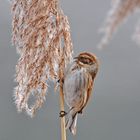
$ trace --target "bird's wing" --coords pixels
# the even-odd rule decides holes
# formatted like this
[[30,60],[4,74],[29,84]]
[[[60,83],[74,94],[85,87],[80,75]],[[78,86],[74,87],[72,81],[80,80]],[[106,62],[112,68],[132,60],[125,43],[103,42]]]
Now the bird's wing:
[[66,75],[64,84],[64,91],[65,97],[67,104],[71,107],[75,107],[75,108],[79,113],[82,112],[83,109],[86,105],[88,101],[91,94],[93,84],[93,80],[91,75],[87,73],[84,69],[79,69],[81,70],[77,70],[71,71],[73,72],[68,75]]
[[88,77],[88,82],[87,80],[88,84],[87,83],[88,87],[84,97],[85,98],[80,111],[78,112],[81,113],[82,113],[83,107],[84,109],[87,104],[91,94],[93,87],[93,80],[91,76],[91,75],[86,76]]

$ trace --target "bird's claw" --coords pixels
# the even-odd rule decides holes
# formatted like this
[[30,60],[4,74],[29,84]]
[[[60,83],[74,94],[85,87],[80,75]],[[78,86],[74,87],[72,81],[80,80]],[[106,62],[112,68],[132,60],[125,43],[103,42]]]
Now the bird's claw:
[[57,83],[60,83],[60,79],[59,80],[58,78]]
[[62,111],[60,111],[59,116],[59,117],[63,117],[68,114],[66,113],[68,112]]
[[81,110],[77,112],[80,114],[82,114],[84,112]]

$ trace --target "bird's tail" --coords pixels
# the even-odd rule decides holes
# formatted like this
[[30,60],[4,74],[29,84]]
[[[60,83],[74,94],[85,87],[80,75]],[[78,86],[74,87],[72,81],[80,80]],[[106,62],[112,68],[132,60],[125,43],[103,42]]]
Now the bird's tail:
[[69,129],[70,131],[74,136],[76,133],[77,121],[78,113],[73,110],[71,110],[68,114],[68,118],[66,122],[66,129],[70,128]]

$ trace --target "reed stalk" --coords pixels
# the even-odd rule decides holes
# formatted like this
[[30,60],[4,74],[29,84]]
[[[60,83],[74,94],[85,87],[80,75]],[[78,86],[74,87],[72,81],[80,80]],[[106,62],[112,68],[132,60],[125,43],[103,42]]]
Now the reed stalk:
[[[65,116],[60,118],[61,120],[61,140],[66,140],[66,135],[65,122]],[[64,107],[64,97],[63,94],[64,96],[63,91],[62,80],[60,83],[60,111],[64,111],[65,110]]]

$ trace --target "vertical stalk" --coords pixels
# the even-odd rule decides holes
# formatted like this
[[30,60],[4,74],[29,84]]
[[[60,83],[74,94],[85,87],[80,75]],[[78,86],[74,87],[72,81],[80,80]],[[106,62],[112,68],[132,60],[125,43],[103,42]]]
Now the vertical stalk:
[[[60,111],[64,111],[64,101],[63,88],[63,84],[61,79],[60,82]],[[60,118],[61,120],[61,140],[66,140],[66,135],[65,122],[65,116]]]

